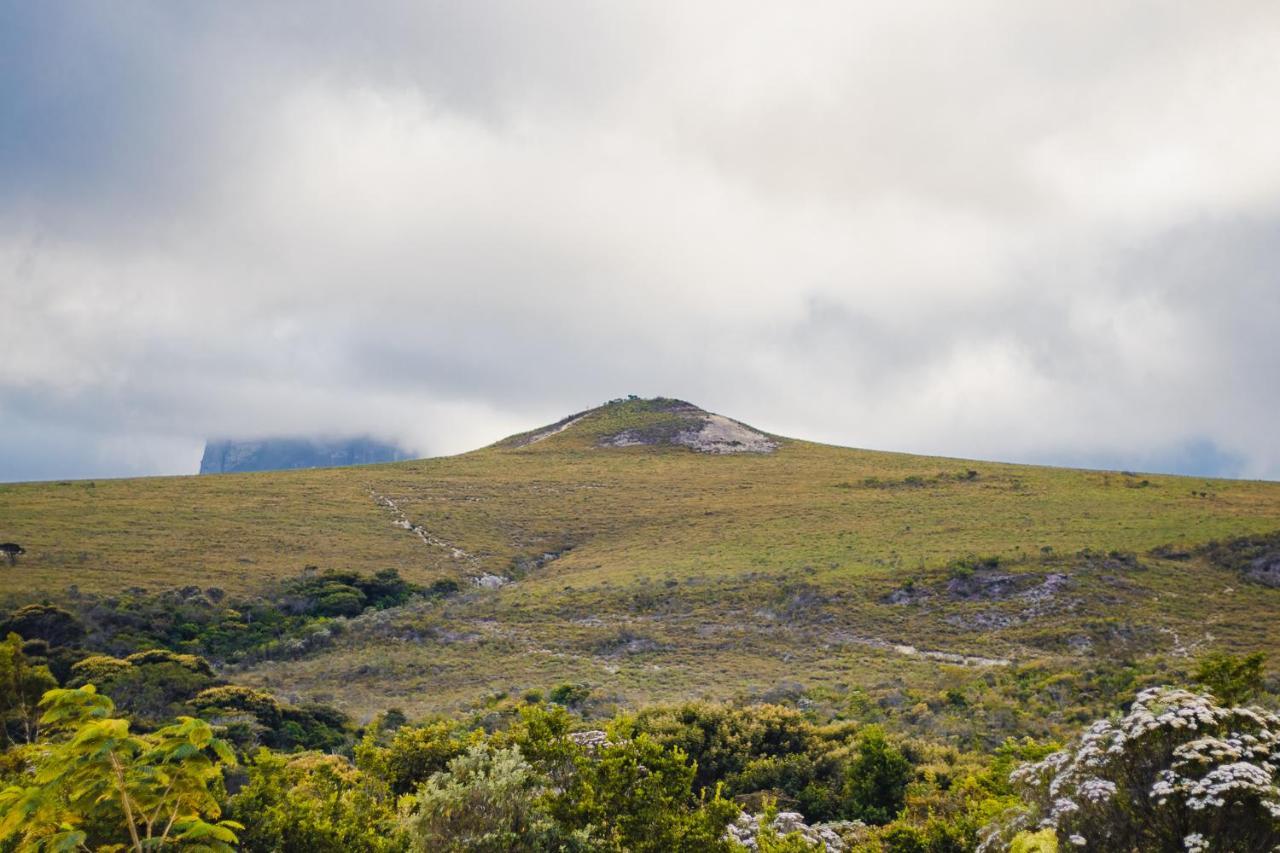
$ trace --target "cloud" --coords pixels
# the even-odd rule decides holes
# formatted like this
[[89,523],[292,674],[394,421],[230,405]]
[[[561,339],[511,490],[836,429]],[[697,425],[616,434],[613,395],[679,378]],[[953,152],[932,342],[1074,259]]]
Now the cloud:
[[384,4],[355,13],[339,3],[191,8],[154,4],[5,6],[0,25],[0,125],[18,132],[0,134],[0,287],[7,316],[0,365],[0,479],[192,471],[204,435],[371,433],[431,454],[461,451],[624,393],[677,395],[779,432],[845,444],[980,457],[1280,478],[1280,453],[1269,427],[1280,413],[1280,286],[1274,236],[1280,220],[1280,123],[1270,105],[1279,86],[1280,13],[1271,4],[1119,4],[1086,16],[1070,4],[829,4],[784,11],[771,4]]

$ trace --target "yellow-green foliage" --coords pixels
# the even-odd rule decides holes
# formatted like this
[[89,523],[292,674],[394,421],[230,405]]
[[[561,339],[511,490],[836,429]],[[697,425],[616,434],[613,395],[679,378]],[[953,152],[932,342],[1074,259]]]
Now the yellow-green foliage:
[[1058,853],[1059,849],[1055,832],[1051,829],[1045,829],[1037,832],[1023,831],[1013,838],[1010,847],[1010,853]]
[[221,780],[223,766],[236,763],[229,746],[215,737],[208,723],[187,716],[148,735],[131,733],[129,720],[113,717],[114,704],[89,685],[81,688],[49,691],[42,701],[42,723],[56,737],[36,753],[33,777],[0,791],[0,844],[15,844],[18,851],[93,849],[111,848],[139,851],[175,846],[230,853],[241,825],[232,821],[208,822],[221,814],[212,784]]

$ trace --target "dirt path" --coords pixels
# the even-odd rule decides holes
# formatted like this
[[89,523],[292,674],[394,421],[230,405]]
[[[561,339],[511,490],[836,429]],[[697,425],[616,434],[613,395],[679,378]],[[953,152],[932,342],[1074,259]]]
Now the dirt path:
[[480,558],[448,542],[433,535],[422,526],[411,522],[405,513],[396,502],[370,488],[369,493],[375,503],[391,511],[394,519],[393,525],[410,531],[418,536],[425,544],[443,549],[449,552],[452,558],[478,564]]
[[921,650],[913,646],[904,644],[896,644],[880,638],[864,637],[841,634],[837,639],[838,642],[857,644],[879,649],[888,650],[904,656],[925,658],[951,664],[966,666],[1008,666],[1013,663],[1009,658],[995,658],[940,651]]

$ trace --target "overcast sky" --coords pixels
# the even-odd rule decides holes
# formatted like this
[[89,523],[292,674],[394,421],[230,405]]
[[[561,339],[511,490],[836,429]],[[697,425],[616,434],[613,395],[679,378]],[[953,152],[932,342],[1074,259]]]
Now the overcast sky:
[[371,433],[429,456],[459,452],[624,394],[677,396],[776,433],[849,445],[980,458],[1280,479],[1280,3],[1260,2],[735,2],[59,3],[0,2],[0,480],[194,472],[206,436]]

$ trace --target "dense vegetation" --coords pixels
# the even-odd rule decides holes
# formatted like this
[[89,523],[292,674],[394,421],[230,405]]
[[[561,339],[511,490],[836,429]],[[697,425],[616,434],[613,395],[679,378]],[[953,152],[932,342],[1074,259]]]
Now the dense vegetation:
[[[330,707],[288,705],[267,692],[223,682],[206,658],[156,647],[115,656],[95,653],[94,643],[120,650],[124,635],[88,629],[74,613],[48,604],[11,612],[4,624],[33,632],[30,640],[11,632],[0,646],[0,725],[6,750],[0,763],[0,850],[157,849],[296,851],[672,851],[735,850],[744,838],[761,850],[839,849],[917,853],[990,849],[1052,850],[1090,837],[1115,850],[1233,850],[1280,843],[1279,743],[1280,718],[1228,704],[1273,702],[1262,656],[1207,655],[1179,678],[1200,692],[1150,687],[1133,698],[1134,685],[1171,674],[1129,670],[1129,677],[1110,681],[1064,672],[1049,680],[1070,691],[1092,683],[1094,704],[1128,708],[1122,720],[1092,725],[1081,740],[1025,737],[967,749],[885,728],[892,710],[853,692],[838,703],[728,704],[701,702],[648,706],[601,721],[585,719],[591,691],[573,683],[490,700],[466,715],[411,720],[393,710],[360,727]],[[999,693],[937,697],[969,714],[989,714]],[[327,599],[339,581],[310,577],[288,589]],[[1038,688],[1022,673],[1027,708]],[[370,578],[346,577],[351,588],[366,588]],[[375,588],[398,589],[385,574]],[[324,608],[300,608],[321,620]],[[1074,718],[1058,730],[1076,732]]]

